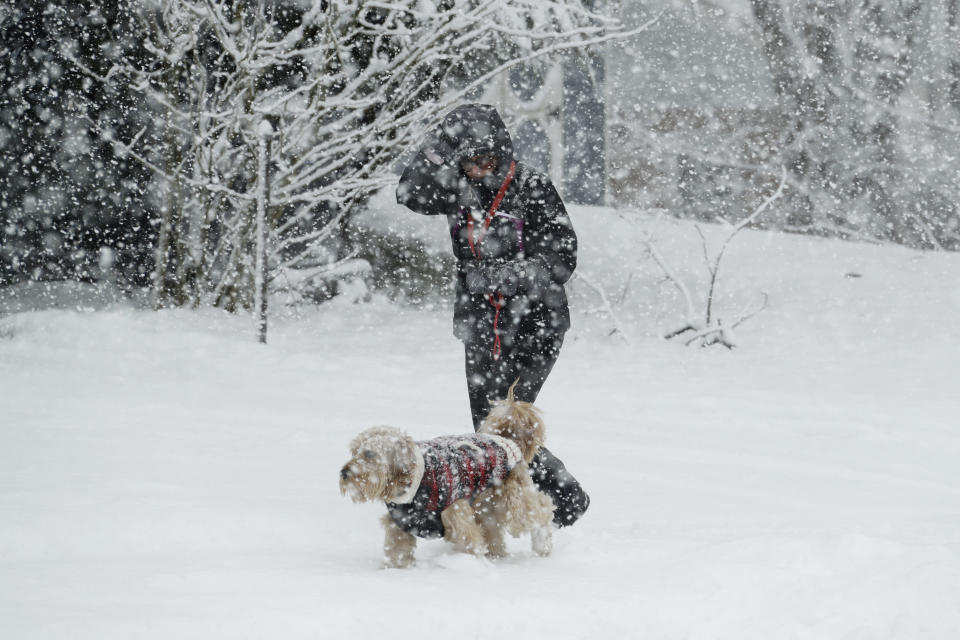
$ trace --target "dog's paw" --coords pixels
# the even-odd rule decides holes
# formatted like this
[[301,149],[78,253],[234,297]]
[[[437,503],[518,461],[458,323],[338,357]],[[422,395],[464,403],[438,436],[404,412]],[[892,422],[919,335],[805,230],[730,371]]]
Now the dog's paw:
[[460,553],[444,553],[437,556],[431,561],[431,566],[464,574],[484,573],[492,569],[494,565],[490,559],[484,556]]
[[383,567],[385,569],[405,569],[415,566],[415,559],[411,556],[406,556],[397,558],[386,557],[384,558]]
[[453,546],[459,552],[475,556],[482,557],[488,555],[489,549],[486,543],[481,541],[474,541],[466,543],[458,543]]
[[501,545],[502,546],[490,546],[486,552],[485,557],[489,559],[498,559],[506,557],[509,555],[507,550],[505,546]]
[[551,555],[552,549],[552,530],[549,525],[534,528],[531,532],[531,537],[532,549],[535,554],[543,557]]

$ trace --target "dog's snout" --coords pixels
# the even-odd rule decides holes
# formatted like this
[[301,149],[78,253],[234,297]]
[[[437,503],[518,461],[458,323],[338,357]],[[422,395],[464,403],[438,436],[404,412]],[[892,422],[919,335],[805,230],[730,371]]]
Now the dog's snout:
[[340,474],[340,478],[344,480],[345,480],[349,479],[352,474],[352,473],[349,466],[344,466],[341,470]]

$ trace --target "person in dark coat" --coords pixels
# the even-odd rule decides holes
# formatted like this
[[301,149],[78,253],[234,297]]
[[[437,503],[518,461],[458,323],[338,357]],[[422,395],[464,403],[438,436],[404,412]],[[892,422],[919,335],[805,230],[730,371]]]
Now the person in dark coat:
[[[576,267],[577,239],[559,194],[549,178],[516,160],[510,136],[496,108],[481,104],[464,104],[449,112],[435,130],[429,133],[401,176],[397,190],[397,202],[420,214],[446,216],[457,266],[454,333],[464,343],[467,387],[474,428],[478,428],[494,401],[506,397],[509,388],[516,380],[515,398],[533,403],[554,365],[571,321],[564,286]],[[550,495],[556,506],[554,522],[562,527],[573,523],[588,509],[589,497],[559,459],[543,447],[531,465],[531,474],[539,489]]]

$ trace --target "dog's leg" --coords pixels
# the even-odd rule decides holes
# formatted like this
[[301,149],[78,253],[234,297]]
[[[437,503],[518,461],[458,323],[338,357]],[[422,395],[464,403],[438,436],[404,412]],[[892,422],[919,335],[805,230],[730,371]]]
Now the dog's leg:
[[507,530],[512,536],[517,537],[529,531],[541,521],[544,504],[537,499],[537,491],[524,465],[518,465],[509,474],[500,489],[502,496],[501,500],[505,513]]
[[507,530],[515,537],[529,531],[532,535],[532,549],[537,555],[546,556],[552,551],[552,533],[551,524],[553,516],[554,504],[550,498],[536,489],[525,466],[517,466],[508,476],[502,488]]
[[499,489],[487,489],[477,497],[473,504],[474,510],[483,532],[488,549],[487,556],[493,558],[503,557],[507,555],[503,532],[505,520],[505,512],[502,502],[502,496]]
[[532,550],[536,555],[546,557],[552,553],[552,526],[550,522],[536,527],[531,531],[531,544]]
[[531,480],[526,492],[529,500],[531,517],[535,524],[531,531],[532,549],[537,555],[548,556],[552,551],[552,542],[553,520],[555,506],[551,498],[542,492],[536,489]]
[[381,519],[381,523],[385,531],[384,548],[384,560],[386,568],[406,568],[414,565],[414,553],[416,546],[416,537],[398,527],[389,514],[385,514]]
[[531,481],[529,488],[525,488],[526,508],[525,512],[528,516],[531,535],[531,546],[534,553],[540,556],[548,556],[552,551],[552,520],[555,506],[550,497],[536,489]]
[[484,555],[487,551],[487,546],[484,540],[484,534],[471,505],[468,499],[463,499],[455,502],[441,512],[441,519],[445,529],[444,538],[453,544],[458,550],[477,555]]

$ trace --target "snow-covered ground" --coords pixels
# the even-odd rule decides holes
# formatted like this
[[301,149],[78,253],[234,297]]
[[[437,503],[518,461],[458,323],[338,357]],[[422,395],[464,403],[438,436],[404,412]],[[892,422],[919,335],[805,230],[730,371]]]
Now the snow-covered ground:
[[[603,209],[575,208],[572,216],[581,241],[581,272],[605,292],[617,319],[603,312],[599,295],[582,280],[571,284],[575,326],[539,402],[547,417],[550,445],[592,494],[592,508],[578,525],[557,532],[551,558],[534,557],[526,540],[512,541],[510,558],[494,562],[454,553],[441,541],[421,543],[414,570],[381,570],[379,507],[353,504],[338,493],[337,476],[352,435],[371,424],[397,424],[418,438],[470,429],[459,344],[451,335],[448,305],[413,310],[381,299],[356,305],[344,300],[272,319],[269,346],[256,344],[252,320],[213,311],[144,311],[117,302],[95,312],[96,296],[73,309],[25,310],[38,289],[1,293],[0,342],[0,635],[4,638],[353,638],[534,638],[759,639],[954,639],[960,636],[960,381],[960,256],[747,231],[735,239],[722,266],[718,313],[731,319],[766,293],[770,306],[737,329],[738,349],[688,347],[656,337],[682,322],[683,303],[641,246],[653,218]],[[699,237],[689,224],[663,220],[655,236],[668,263],[700,297],[706,280]],[[442,221],[387,211],[400,233],[421,233],[441,251],[445,242]],[[707,231],[715,249],[725,231],[712,227]]]

